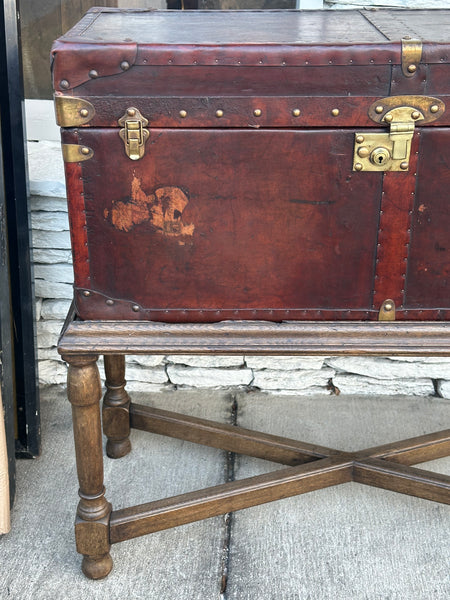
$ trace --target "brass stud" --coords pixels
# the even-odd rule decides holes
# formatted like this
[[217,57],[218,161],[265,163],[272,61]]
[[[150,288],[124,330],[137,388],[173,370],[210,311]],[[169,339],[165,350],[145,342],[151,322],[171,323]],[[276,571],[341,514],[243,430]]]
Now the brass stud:
[[301,113],[300,109],[297,108],[292,110],[292,115],[295,117],[299,117]]
[[83,117],[87,117],[89,115],[89,111],[85,108],[84,108],[80,110],[80,116]]
[[87,290],[85,290],[84,289],[83,294],[85,297],[89,297],[91,294],[91,292]]
[[416,120],[420,118],[420,116],[421,116],[419,111],[413,111],[411,114],[412,119]]
[[434,104],[430,108],[430,112],[433,113],[433,114],[438,112],[439,110],[439,106]]
[[98,77],[98,73],[95,69],[89,71],[89,77],[93,79],[94,79]]
[[82,147],[81,149],[81,153],[84,155],[88,155],[90,153],[90,149],[87,147]]
[[408,162],[405,161],[405,162],[400,163],[400,168],[403,170],[407,170],[409,166]]
[[221,118],[222,117],[224,113],[223,110],[219,109],[218,109],[215,114],[217,118]]
[[363,165],[360,163],[355,163],[354,168],[357,171],[361,171],[363,169]]
[[65,80],[61,80],[60,85],[61,88],[66,89],[70,87],[70,85],[68,81],[64,79]]
[[126,61],[122,61],[120,65],[120,68],[125,71],[129,69],[130,68],[130,64]]
[[180,110],[179,115],[181,118],[185,118],[187,115],[187,111],[185,110]]
[[356,142],[359,143],[363,143],[364,141],[364,137],[363,135],[360,135],[356,136]]
[[110,299],[107,299],[106,302],[107,305],[110,306],[114,305],[114,300]]
[[338,108],[333,108],[331,112],[332,116],[336,117],[338,116],[340,112]]
[[370,150],[367,147],[363,146],[358,149],[357,153],[361,158],[365,158],[370,154]]
[[136,110],[132,108],[128,108],[130,109],[127,109],[127,115],[131,117],[135,116],[136,114]]
[[384,117],[384,120],[389,123],[393,121],[393,115],[389,114]]
[[134,305],[133,304],[132,309],[134,312],[139,312],[140,308],[138,305]]
[[260,117],[262,114],[262,110],[260,109],[255,109],[253,112],[254,116],[256,117]]
[[417,70],[417,66],[414,64],[412,64],[408,66],[407,69],[409,73],[415,73]]
[[381,114],[383,112],[384,108],[382,105],[378,105],[377,107],[376,105],[375,111],[377,114]]
[[387,300],[384,304],[384,307],[383,307],[386,312],[389,312],[393,310],[394,306],[392,302],[388,301]]

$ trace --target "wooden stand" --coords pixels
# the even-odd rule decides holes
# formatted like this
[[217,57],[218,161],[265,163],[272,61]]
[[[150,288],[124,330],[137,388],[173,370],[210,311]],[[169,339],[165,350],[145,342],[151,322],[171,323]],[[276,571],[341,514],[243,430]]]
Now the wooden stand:
[[[80,499],[75,527],[77,550],[84,555],[82,569],[90,579],[104,578],[111,570],[110,544],[232,511],[351,481],[387,489],[443,503],[450,504],[450,477],[416,468],[410,465],[450,455],[450,430],[350,453],[147,407],[132,403],[125,390],[125,355],[191,353],[307,355],[322,354],[407,355],[450,355],[450,327],[444,322],[431,323],[425,322],[287,322],[283,323],[225,322],[214,324],[166,324],[151,322],[78,321],[71,315],[68,319],[59,342],[58,350],[69,364],[68,395],[73,407],[73,419]],[[118,458],[130,452],[130,427],[268,460],[286,465],[285,469],[137,506],[114,511],[104,497],[102,445],[99,400],[101,392],[96,360],[99,354],[105,354],[106,390],[103,405],[103,424],[108,456]]]

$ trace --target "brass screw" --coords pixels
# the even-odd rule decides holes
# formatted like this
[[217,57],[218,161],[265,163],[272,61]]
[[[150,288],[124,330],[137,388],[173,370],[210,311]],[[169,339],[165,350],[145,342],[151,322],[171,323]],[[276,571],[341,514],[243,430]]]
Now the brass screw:
[[392,311],[394,307],[392,302],[387,301],[387,302],[384,303],[384,310],[387,312]]
[[412,119],[416,120],[420,118],[420,112],[418,111],[413,111],[411,114]]
[[376,105],[375,111],[377,114],[381,114],[382,113],[384,109],[382,105],[378,105],[377,107]]
[[90,153],[90,149],[87,147],[82,147],[81,149],[81,153],[84,155],[88,155]]
[[356,136],[356,142],[359,143],[363,143],[364,141],[364,137],[363,135],[360,135]]
[[403,170],[407,170],[409,166],[408,162],[403,162],[400,164],[400,168]]
[[260,117],[262,113],[262,110],[260,109],[255,109],[253,112],[254,116],[256,117]]
[[370,153],[369,149],[367,147],[363,146],[359,148],[357,152],[360,157],[362,158],[366,158]]
[[85,297],[89,297],[91,294],[91,292],[87,290],[85,290],[84,289],[83,294]]
[[80,116],[83,117],[87,117],[89,115],[89,111],[85,108],[80,110]]
[[179,114],[181,118],[185,118],[187,115],[187,111],[185,110],[181,110],[179,113]]
[[433,113],[435,113],[439,111],[439,109],[438,105],[432,105],[430,108],[430,112]]
[[417,66],[414,64],[412,64],[408,66],[407,69],[409,73],[415,73],[417,69]]
[[222,117],[224,113],[223,110],[219,109],[218,109],[215,114],[217,118],[221,118]]
[[384,120],[389,123],[392,122],[393,118],[393,115],[389,114],[384,117]]
[[98,77],[98,73],[95,69],[89,71],[89,77],[92,78],[96,78]]
[[336,117],[337,116],[338,116],[340,111],[338,110],[340,109],[334,108],[331,112],[332,116]]
[[127,115],[132,117],[136,115],[136,110],[131,108],[129,109],[127,109]]
[[292,110],[292,115],[295,117],[299,117],[301,113],[300,109],[297,108]]
[[61,80],[60,85],[61,88],[66,89],[70,87],[70,85],[68,81],[64,79],[65,80]]
[[357,171],[361,171],[363,169],[363,165],[360,163],[355,163],[354,168]]
[[132,308],[132,309],[134,312],[138,312],[140,309],[141,308],[137,305],[133,305]]

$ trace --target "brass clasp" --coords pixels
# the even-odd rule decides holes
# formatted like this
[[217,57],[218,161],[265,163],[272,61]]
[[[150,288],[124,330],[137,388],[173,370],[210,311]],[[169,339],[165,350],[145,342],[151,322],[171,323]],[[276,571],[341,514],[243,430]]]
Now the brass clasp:
[[127,156],[132,160],[138,160],[143,157],[145,150],[145,144],[149,136],[149,131],[145,128],[148,124],[148,120],[144,117],[142,115],[139,110],[131,106],[122,117],[118,121],[119,125],[123,127],[118,133],[124,142]]
[[389,132],[383,133],[372,133],[371,131],[355,134],[353,165],[353,171],[407,171],[409,167],[410,150],[416,122],[426,123],[436,120],[445,112],[445,105],[440,99],[424,96],[414,96],[395,96],[384,98],[375,102],[370,106],[368,114],[371,119],[381,125],[389,125]]

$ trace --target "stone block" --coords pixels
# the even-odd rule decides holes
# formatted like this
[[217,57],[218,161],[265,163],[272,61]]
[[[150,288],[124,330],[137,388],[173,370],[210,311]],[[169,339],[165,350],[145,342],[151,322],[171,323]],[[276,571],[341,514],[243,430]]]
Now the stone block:
[[314,387],[319,387],[326,389],[328,381],[334,376],[335,372],[332,368],[324,368],[320,370],[301,370],[293,371],[289,370],[283,371],[272,370],[268,369],[260,371],[254,371],[254,378],[252,385],[263,390],[304,390]]
[[167,355],[167,362],[171,363],[194,367],[213,368],[240,367],[244,366],[244,360],[242,356],[203,355]]
[[53,283],[40,279],[35,279],[35,296],[37,297],[55,299],[72,299],[73,295],[73,286],[69,284],[63,283]]
[[67,213],[67,200],[64,196],[59,198],[60,197],[52,197],[34,196],[30,196],[30,206],[32,212],[36,211],[59,212],[63,212]]
[[53,346],[49,348],[38,348],[37,351],[37,356],[39,361],[49,360],[58,362],[62,360],[58,352],[57,351],[56,346]]
[[32,230],[32,242],[33,248],[46,248],[67,249],[71,249],[70,231],[60,231],[51,233],[47,231],[37,230]]
[[251,369],[202,368],[200,367],[188,367],[180,365],[168,365],[167,370],[170,382],[177,385],[202,388],[211,388],[248,385],[252,382],[253,376]]
[[437,385],[437,391],[440,396],[447,399],[450,399],[450,381],[448,380],[438,380]]
[[274,356],[245,356],[245,360],[247,367],[255,369],[286,370],[295,370],[304,369],[309,370],[320,369],[322,368],[325,356],[282,356],[278,357]]
[[41,317],[42,303],[43,303],[41,298],[37,298],[35,302],[35,318],[38,322]]
[[431,362],[421,362],[419,359],[413,362],[398,360],[390,360],[389,358],[369,357],[330,357],[325,360],[327,365],[341,372],[346,372],[364,376],[376,379],[405,379],[409,378],[414,379],[450,379],[450,363],[442,358],[439,363]]
[[126,381],[138,381],[150,383],[154,383],[159,384],[168,382],[167,374],[164,367],[148,368],[143,368],[134,366],[128,366],[126,370]]
[[38,348],[50,348],[56,346],[61,330],[62,326],[62,322],[56,321],[41,321],[37,323],[36,329],[37,339],[37,344]]
[[72,264],[72,254],[70,250],[55,249],[49,248],[41,249],[43,248],[34,248],[32,254],[34,263],[41,263],[48,264],[63,263]]
[[33,195],[51,197],[65,198],[66,192],[64,177],[64,166],[62,158],[61,147],[60,142],[41,141],[43,142],[30,142],[27,144],[29,171],[29,178],[30,194]]
[[404,395],[432,396],[435,392],[433,383],[431,379],[417,378],[418,379],[404,378],[380,379],[369,377],[360,377],[355,375],[345,374],[337,374],[332,380],[334,386],[339,390],[341,394]]
[[164,360],[164,355],[152,355],[148,356],[144,355],[133,355],[131,356],[127,356],[127,365],[133,366],[134,365],[139,365],[143,367],[149,368],[158,366],[163,364]]
[[41,313],[42,318],[48,320],[59,320],[61,323],[61,328],[63,321],[66,317],[71,304],[71,300],[44,300],[42,304],[42,308]]
[[48,265],[40,264],[36,264],[34,268],[34,275],[36,279],[44,280],[45,282],[54,283],[66,283],[73,284],[73,269],[71,265],[59,263]]
[[43,360],[39,362],[38,369],[39,379],[40,385],[61,384],[65,384],[67,379],[67,368],[66,364],[61,361],[47,360]]
[[37,229],[45,231],[68,231],[69,227],[68,216],[67,212],[58,212],[36,211],[31,213],[31,224],[33,229]]

